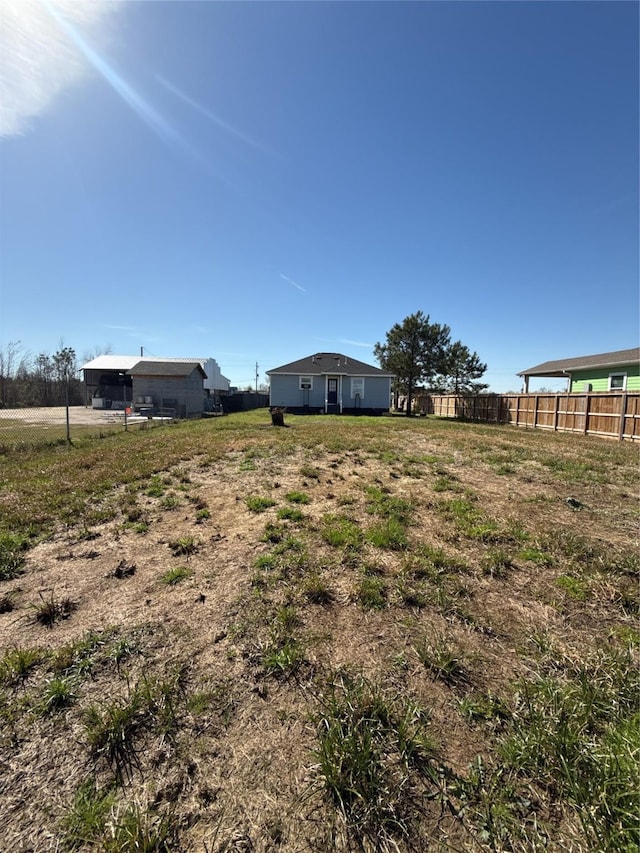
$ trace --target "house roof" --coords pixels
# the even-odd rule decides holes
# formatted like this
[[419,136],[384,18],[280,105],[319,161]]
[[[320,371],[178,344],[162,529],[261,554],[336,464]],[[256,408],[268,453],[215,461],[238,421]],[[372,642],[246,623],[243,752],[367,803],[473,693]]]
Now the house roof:
[[[143,358],[139,356],[102,355],[82,365],[82,370],[117,371],[140,375],[178,375],[182,376],[190,375],[195,365],[199,364],[206,378],[207,374],[201,366],[209,359],[189,358],[166,358],[151,356]],[[158,372],[148,367],[142,371],[137,370],[141,364],[148,365],[153,364],[162,365],[163,369]],[[180,372],[176,373],[169,365],[178,365]],[[183,371],[179,366],[191,365],[189,370]]]
[[548,377],[563,377],[572,372],[592,368],[620,367],[624,365],[635,364],[640,361],[640,347],[629,349],[592,355],[545,362],[518,373],[517,376]]
[[169,360],[144,360],[138,360],[137,364],[128,371],[131,376],[149,376],[182,377],[189,376],[196,368],[205,379],[206,375],[199,361]]
[[101,355],[83,364],[81,370],[95,370],[128,371],[140,361],[140,356],[118,355]]
[[331,352],[320,352],[268,371],[266,375],[325,375],[368,376],[391,377],[391,374],[380,369],[339,353]]

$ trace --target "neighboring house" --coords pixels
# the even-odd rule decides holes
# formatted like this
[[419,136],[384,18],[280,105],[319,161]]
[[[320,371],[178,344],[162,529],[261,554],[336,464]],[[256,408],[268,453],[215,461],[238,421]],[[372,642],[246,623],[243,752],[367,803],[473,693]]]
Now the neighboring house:
[[230,392],[230,380],[221,374],[220,368],[216,360],[212,358],[203,359],[199,358],[167,358],[151,357],[145,356],[144,361],[154,361],[192,363],[195,361],[199,362],[206,375],[203,385],[206,392],[213,397]]
[[275,407],[286,407],[287,411],[294,413],[379,414],[389,411],[390,406],[392,374],[339,353],[329,353],[321,352],[266,372],[270,379],[270,406]]
[[132,379],[134,401],[139,405],[146,406],[150,397],[152,406],[164,410],[172,410],[178,418],[201,417],[204,407],[204,382],[206,375],[199,361],[155,361],[141,360],[128,372]]
[[[215,359],[196,359],[103,355],[84,364],[82,368],[88,396],[94,408],[121,409],[128,407],[145,410],[172,409],[177,417],[199,417],[206,407],[206,397],[229,389],[229,381],[221,375]],[[214,376],[208,378],[204,364],[211,368],[212,363]]]
[[93,408],[123,409],[126,401],[127,405],[131,405],[133,401],[132,379],[128,372],[142,359],[138,356],[121,356],[108,354],[99,356],[84,364],[82,368],[87,396]]
[[533,377],[556,378],[565,378],[568,382],[568,392],[640,391],[640,347],[625,350],[546,362],[516,374],[524,378],[526,394],[529,391],[529,379]]

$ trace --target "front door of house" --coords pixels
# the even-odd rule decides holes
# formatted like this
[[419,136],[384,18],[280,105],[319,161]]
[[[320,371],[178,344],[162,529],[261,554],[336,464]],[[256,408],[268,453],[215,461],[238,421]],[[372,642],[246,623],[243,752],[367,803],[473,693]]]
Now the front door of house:
[[327,380],[327,412],[336,412],[338,408],[338,378],[334,377],[329,377]]

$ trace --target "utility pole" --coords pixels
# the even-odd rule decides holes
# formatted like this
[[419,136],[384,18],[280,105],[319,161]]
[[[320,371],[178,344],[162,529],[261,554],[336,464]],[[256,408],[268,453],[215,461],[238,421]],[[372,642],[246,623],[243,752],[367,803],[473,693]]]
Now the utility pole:
[[258,362],[256,362],[255,369],[255,391],[257,394],[258,390],[258,375],[259,377],[258,368]]

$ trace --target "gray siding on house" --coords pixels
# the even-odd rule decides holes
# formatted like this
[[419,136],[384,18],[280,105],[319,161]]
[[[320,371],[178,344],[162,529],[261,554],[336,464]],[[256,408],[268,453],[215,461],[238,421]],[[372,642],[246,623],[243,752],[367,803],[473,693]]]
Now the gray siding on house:
[[300,377],[296,375],[272,375],[270,379],[270,405],[294,408],[308,406],[315,409],[324,407],[325,401],[325,384],[324,377],[312,376],[312,390],[304,391],[299,388]]
[[[364,379],[364,393],[359,402],[363,408],[371,409],[369,408],[388,410],[390,406],[391,385],[391,381],[389,377],[384,377],[366,376]],[[343,389],[343,405],[351,407],[358,405],[358,401],[352,394],[352,377],[345,377]]]
[[[270,379],[270,402],[272,407],[284,407],[295,413],[310,412],[379,414],[389,411],[392,375],[380,369],[339,353],[319,352],[266,372]],[[301,388],[302,377],[310,382],[311,388]],[[334,387],[329,400],[329,382]]]
[[359,400],[352,396],[352,380],[362,378],[354,376],[341,376],[337,373],[326,376],[312,376],[312,389],[308,390],[300,389],[300,375],[291,375],[273,374],[270,378],[270,405],[297,409],[325,409],[327,381],[328,376],[338,376],[338,403],[342,402],[342,409],[382,410],[387,411],[390,406],[390,378],[386,376],[381,377],[371,376],[364,376],[364,393]]

